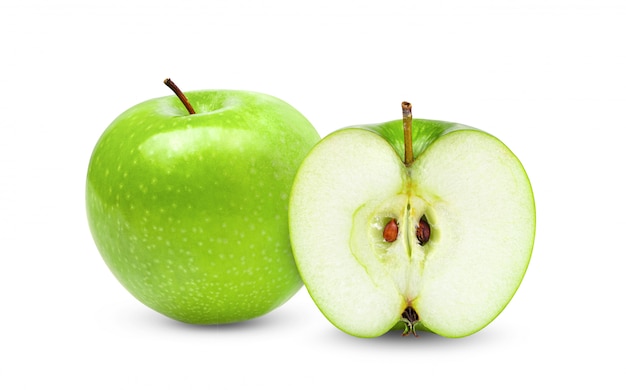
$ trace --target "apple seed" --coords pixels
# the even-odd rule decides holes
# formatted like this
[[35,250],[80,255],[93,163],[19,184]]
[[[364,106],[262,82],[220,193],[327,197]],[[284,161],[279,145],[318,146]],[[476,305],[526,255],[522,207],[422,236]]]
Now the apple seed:
[[419,242],[422,246],[428,242],[430,238],[430,227],[428,223],[424,217],[423,216],[420,220],[418,225],[416,229],[416,236]]
[[395,219],[391,219],[386,225],[384,228],[383,233],[383,237],[386,242],[393,242],[397,239],[398,233],[398,225],[396,220]]

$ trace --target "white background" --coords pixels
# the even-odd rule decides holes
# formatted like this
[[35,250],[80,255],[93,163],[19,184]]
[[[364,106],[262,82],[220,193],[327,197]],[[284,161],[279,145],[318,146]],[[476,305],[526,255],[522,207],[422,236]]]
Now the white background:
[[[0,4],[0,389],[139,389],[316,388],[529,388],[625,388],[624,300],[625,238],[624,145],[626,100],[626,3],[620,0],[444,1],[211,1],[110,0],[97,2],[23,0]],[[501,138],[524,163],[533,185],[537,204],[537,236],[533,257],[524,282],[508,308],[486,329],[465,339],[448,339],[426,334],[416,339],[391,335],[369,340],[347,336],[328,323],[312,303],[304,289],[282,307],[260,319],[237,325],[202,327],[179,324],[145,308],[120,286],[101,260],[89,233],[84,210],[84,183],[90,153],[102,131],[123,110],[146,99],[169,94],[161,80],[171,76],[183,90],[218,88],[257,90],[287,100],[309,118],[322,135],[347,125],[398,119],[401,100],[412,101],[415,117],[456,121],[483,129]]]

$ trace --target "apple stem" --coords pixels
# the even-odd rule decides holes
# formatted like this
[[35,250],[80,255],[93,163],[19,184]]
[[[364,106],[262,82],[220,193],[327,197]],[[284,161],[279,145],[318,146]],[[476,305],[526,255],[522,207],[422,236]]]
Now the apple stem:
[[169,78],[164,79],[165,86],[166,84],[176,95],[181,101],[191,116],[192,115],[196,113],[187,98],[174,82]]
[[412,107],[411,103],[404,101],[402,103],[403,125],[404,134],[405,154],[405,165],[410,166],[414,160],[413,152],[412,137]]

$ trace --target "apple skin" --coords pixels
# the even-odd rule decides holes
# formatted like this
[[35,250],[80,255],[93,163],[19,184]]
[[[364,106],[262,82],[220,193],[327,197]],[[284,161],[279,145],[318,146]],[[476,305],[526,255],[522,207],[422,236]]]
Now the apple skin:
[[219,90],[206,90],[185,93],[197,114],[190,115],[175,95],[145,101],[129,109],[112,122],[95,145],[89,164],[86,183],[86,207],[89,226],[96,245],[104,261],[121,284],[140,301],[154,310],[179,321],[197,324],[216,324],[242,321],[263,315],[284,303],[303,286],[292,256],[288,231],[288,197],[297,168],[307,153],[319,139],[318,133],[304,116],[282,100],[255,92]]
[[[402,120],[376,124],[350,126],[331,133],[315,146],[300,167],[291,193],[290,212],[291,239],[296,261],[307,289],[318,307],[331,323],[344,332],[359,337],[377,337],[391,330],[426,331],[453,338],[469,336],[485,327],[498,316],[512,298],[522,281],[531,258],[535,232],[535,203],[529,179],[517,157],[497,138],[485,132],[466,125],[434,120],[412,119],[413,163],[408,167],[403,163],[405,150]],[[394,271],[385,264],[395,265],[391,259],[365,255],[385,244],[381,225],[373,219],[359,217],[371,213],[368,202],[383,204],[385,197],[408,193],[424,200],[433,232],[428,243],[420,251],[424,260],[408,255],[421,268],[416,279],[408,263],[405,275]],[[460,225],[459,229],[441,229],[453,227],[435,214],[456,213],[456,204],[448,203],[448,193],[429,192],[441,187],[432,187],[433,181],[420,182],[440,162],[446,163],[441,173],[448,174],[459,171],[458,183],[444,175],[438,180],[468,190],[467,201],[462,206],[475,202],[488,211],[483,222],[481,214],[472,213],[476,226]],[[445,283],[427,281],[429,289],[438,283],[437,291],[409,290],[408,295],[398,294],[388,284],[390,271],[403,283],[412,280],[419,280],[426,272]],[[487,173],[483,182],[474,183],[465,166],[469,154],[481,161],[480,172],[494,164],[493,172],[509,181],[501,192]],[[444,246],[454,248],[459,237],[465,247],[475,237],[480,237],[469,262],[458,263],[459,256],[454,250],[430,263],[427,259]],[[483,243],[500,241],[507,243],[505,250],[495,253],[481,251]],[[469,146],[455,146],[452,150],[461,152],[446,155],[447,161],[432,158],[452,145],[473,145],[480,142],[485,148],[473,149]],[[407,327],[403,312],[408,305],[417,311],[420,319]],[[455,272],[446,275],[437,260],[450,260],[460,266]],[[499,202],[515,209],[520,199],[518,218],[500,212]],[[362,232],[377,230],[375,241],[362,240]],[[397,242],[415,241],[415,231],[409,229],[412,239],[400,232]],[[368,199],[362,192],[362,183],[366,183],[376,196]],[[494,192],[493,204],[473,195]],[[381,209],[379,216],[386,217],[391,209],[376,205]],[[489,225],[499,214],[504,224]],[[473,262],[481,256],[491,260]],[[420,281],[412,281],[408,285],[423,285]],[[517,236],[508,229],[518,230],[521,234]],[[325,224],[331,215],[334,224]],[[421,246],[413,242],[413,252]],[[395,170],[384,170],[393,165]],[[506,169],[496,168],[499,163]]]

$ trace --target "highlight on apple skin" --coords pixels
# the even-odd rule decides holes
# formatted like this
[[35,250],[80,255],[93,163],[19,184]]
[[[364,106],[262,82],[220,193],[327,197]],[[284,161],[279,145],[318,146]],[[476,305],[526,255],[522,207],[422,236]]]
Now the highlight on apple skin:
[[284,101],[264,94],[244,91],[214,90],[197,91],[184,94],[167,78],[166,83],[177,94],[143,102],[122,113],[104,132],[94,148],[89,164],[86,183],[86,205],[88,222],[96,245],[108,267],[123,286],[139,300],[154,310],[179,321],[200,324],[215,324],[243,321],[263,315],[284,303],[300,289],[302,282],[293,259],[288,232],[288,198],[296,170],[307,153],[321,138],[304,116]]
[[404,335],[426,330],[447,337],[463,337],[475,333],[490,323],[509,303],[522,281],[531,257],[535,231],[535,204],[530,181],[520,161],[499,139],[483,131],[456,123],[412,118],[410,103],[403,104],[403,119],[379,124],[353,126],[331,133],[319,142],[307,156],[298,170],[290,196],[289,221],[292,246],[297,266],[308,292],[320,310],[333,325],[349,334],[360,337],[377,337],[393,329],[403,329]]

